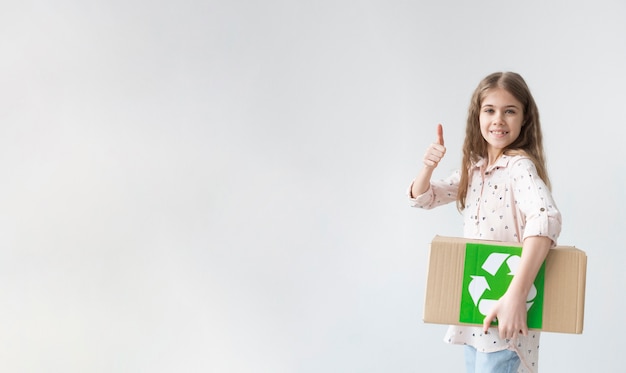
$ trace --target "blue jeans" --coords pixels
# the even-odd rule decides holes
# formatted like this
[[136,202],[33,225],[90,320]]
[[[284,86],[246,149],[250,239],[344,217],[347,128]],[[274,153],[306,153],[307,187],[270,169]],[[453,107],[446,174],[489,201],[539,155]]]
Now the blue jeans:
[[509,350],[505,350],[494,352],[478,352],[473,346],[465,346],[465,361],[467,373],[516,373],[520,363],[520,359],[516,352]]

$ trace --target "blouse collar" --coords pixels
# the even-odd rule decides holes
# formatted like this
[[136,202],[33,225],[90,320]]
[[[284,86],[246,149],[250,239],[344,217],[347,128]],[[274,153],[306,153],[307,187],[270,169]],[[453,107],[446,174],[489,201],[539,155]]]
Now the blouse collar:
[[[503,154],[497,159],[495,163],[488,167],[485,171],[488,172],[495,168],[500,168],[500,167],[504,168],[508,166],[508,164],[511,158],[511,156]],[[482,157],[475,163],[474,163],[473,167],[478,168],[485,168],[487,163],[487,159],[483,157]]]

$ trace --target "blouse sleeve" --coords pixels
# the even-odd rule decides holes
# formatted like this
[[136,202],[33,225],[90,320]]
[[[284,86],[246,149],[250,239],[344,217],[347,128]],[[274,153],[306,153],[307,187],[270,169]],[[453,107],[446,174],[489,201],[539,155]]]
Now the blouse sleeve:
[[521,158],[512,165],[511,174],[513,191],[515,195],[515,202],[518,212],[522,215],[518,217],[523,228],[522,240],[531,236],[545,236],[550,238],[555,246],[561,230],[561,214],[557,208],[550,191],[544,182],[539,176],[533,162],[527,158]]
[[411,206],[414,207],[426,209],[431,209],[457,200],[458,187],[460,180],[460,174],[458,170],[447,178],[433,181],[431,181],[429,189],[424,193],[413,198],[411,194],[412,182],[407,191],[407,195]]

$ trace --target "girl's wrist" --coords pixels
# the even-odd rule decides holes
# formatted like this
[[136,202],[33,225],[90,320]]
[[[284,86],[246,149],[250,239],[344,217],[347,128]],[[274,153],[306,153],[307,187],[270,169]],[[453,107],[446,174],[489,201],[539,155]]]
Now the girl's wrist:
[[520,298],[525,300],[527,297],[530,290],[530,288],[521,287],[516,284],[514,284],[514,280],[509,287],[506,292],[507,295],[514,298]]

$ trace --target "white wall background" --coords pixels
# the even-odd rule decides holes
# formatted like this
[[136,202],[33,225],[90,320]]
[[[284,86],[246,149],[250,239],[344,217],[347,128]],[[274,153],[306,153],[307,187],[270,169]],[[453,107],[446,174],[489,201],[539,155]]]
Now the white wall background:
[[626,90],[626,3],[620,0],[570,1],[278,1],[108,0],[0,1],[0,372],[446,372],[462,370],[462,349],[441,342],[446,327],[421,322],[428,242],[436,235],[461,235],[461,219],[453,206],[427,212],[408,208],[404,192],[419,167],[424,149],[435,138],[435,124],[444,123],[448,154],[435,176],[445,176],[458,166],[468,99],[479,80],[492,71],[511,70],[523,74],[536,97],[542,118],[554,195],[565,219],[560,244],[582,247],[589,255],[585,329],[582,335],[543,334],[541,362],[543,372],[591,372],[599,365],[622,367],[620,335],[626,334],[624,248],[626,169],[623,160]]

